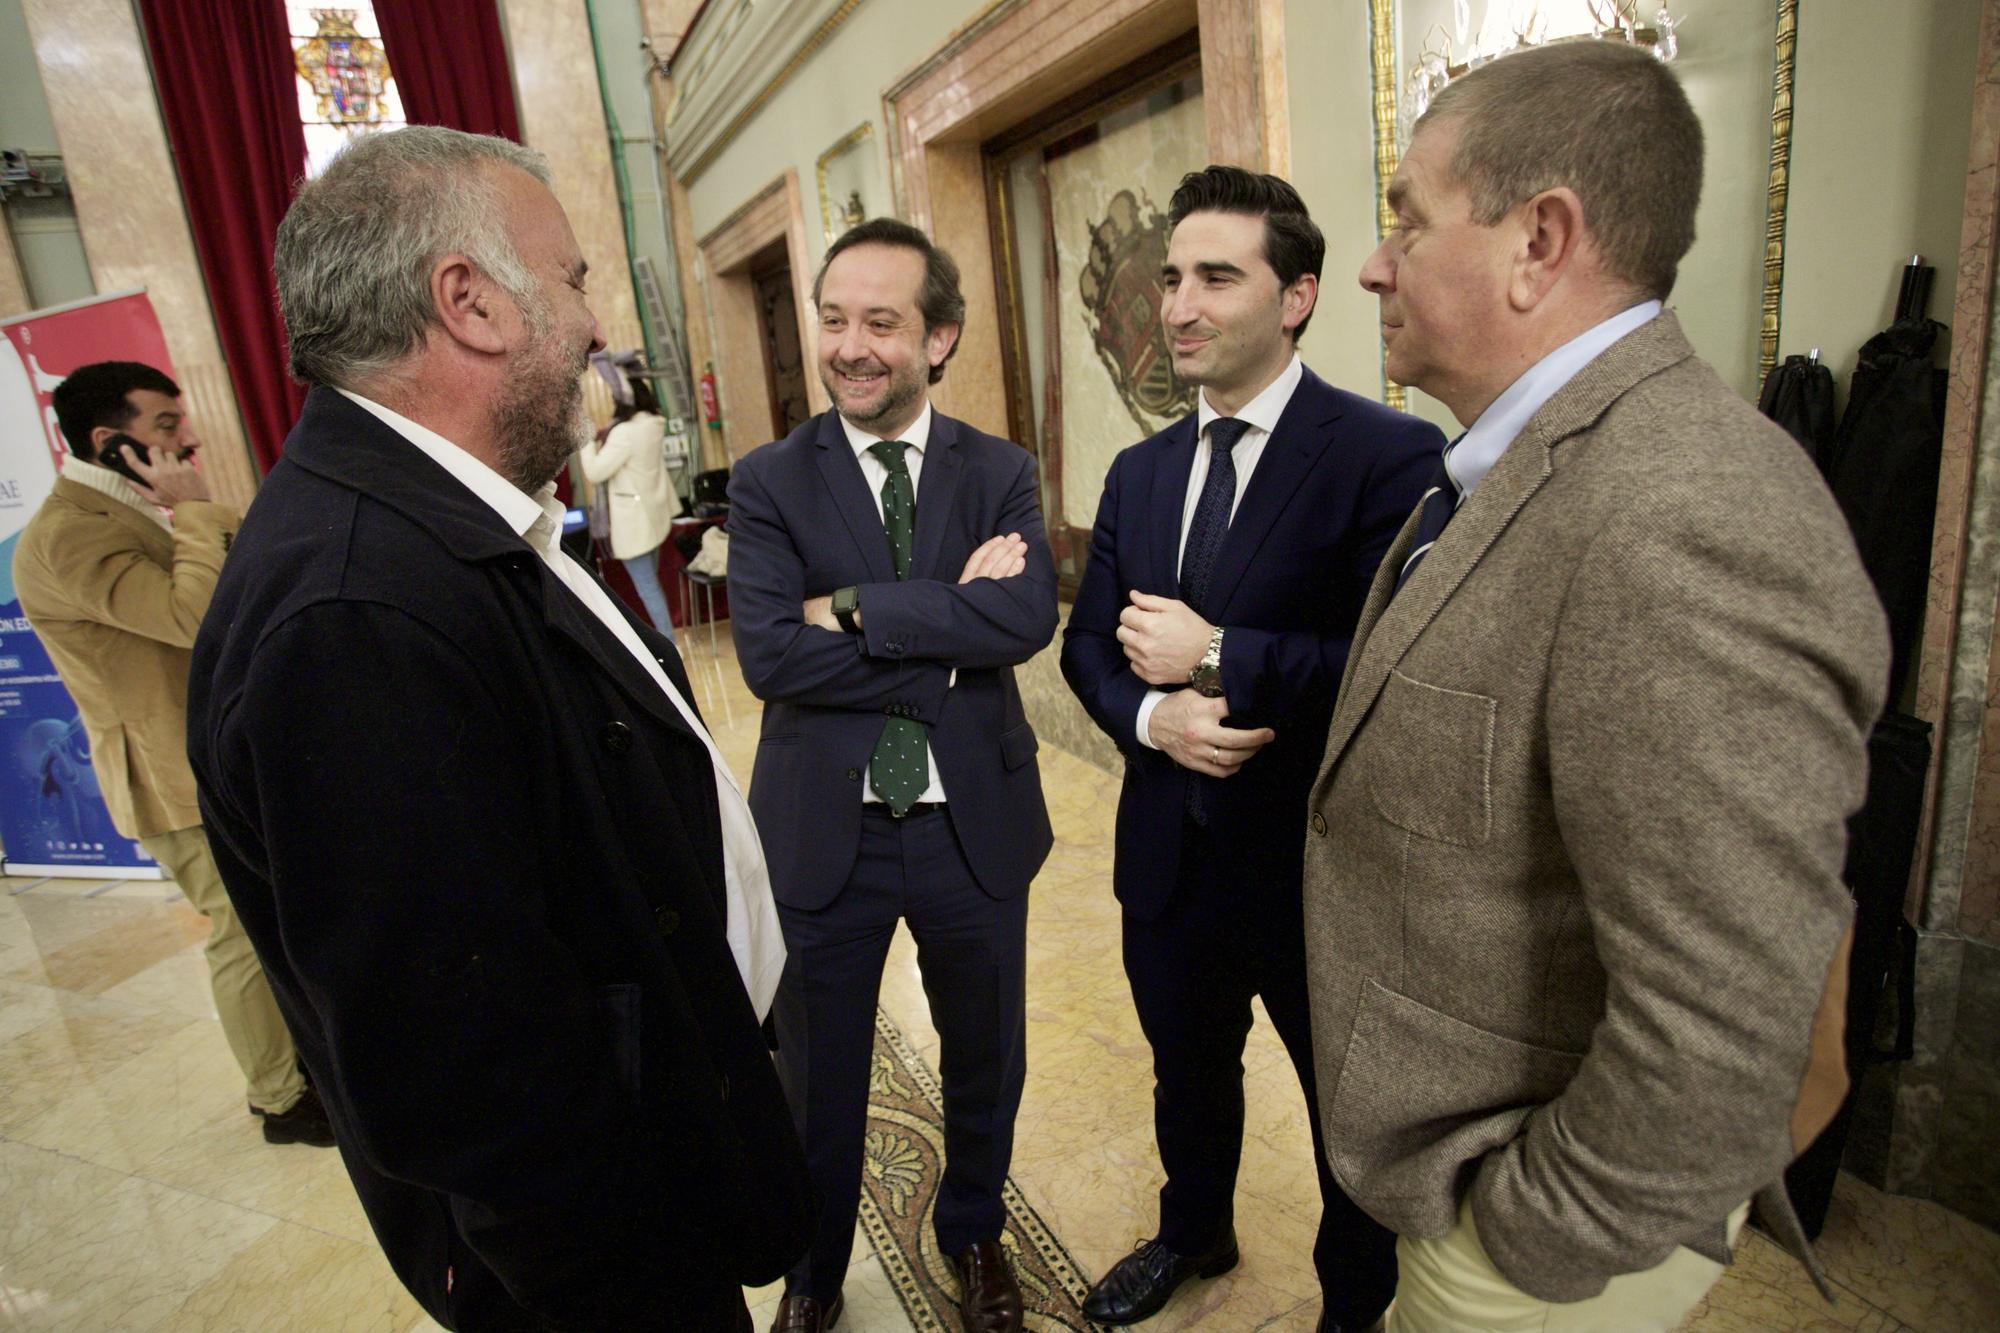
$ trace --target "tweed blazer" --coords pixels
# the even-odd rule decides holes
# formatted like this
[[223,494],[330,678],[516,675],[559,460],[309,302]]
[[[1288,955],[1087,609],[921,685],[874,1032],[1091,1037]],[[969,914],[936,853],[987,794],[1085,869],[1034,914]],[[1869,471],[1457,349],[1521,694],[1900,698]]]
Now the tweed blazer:
[[217,503],[189,501],[176,508],[171,532],[123,502],[71,479],[57,478],[53,491],[19,535],[12,568],[20,601],[83,718],[97,780],[115,829],[129,838],[150,837],[201,823],[195,786],[186,755],[186,705],[190,651],[240,519],[231,508]]
[[[1557,1302],[1590,1297],[1613,1275],[1651,1268],[1682,1244],[1726,1260],[1725,1217],[1746,1199],[1781,1182],[1814,1014],[1851,906],[1841,881],[1846,819],[1864,797],[1866,736],[1883,702],[1888,653],[1884,619],[1839,512],[1804,453],[1698,361],[1669,312],[1614,343],[1543,406],[1468,499],[1393,601],[1394,579],[1413,541],[1414,517],[1384,559],[1360,624],[1307,815],[1305,909],[1316,1062],[1329,1164],[1347,1192],[1380,1221],[1409,1237],[1443,1236],[1468,1190],[1481,1241],[1500,1270],[1525,1292]],[[1760,1198],[1765,1216],[1807,1257],[1782,1187]]]

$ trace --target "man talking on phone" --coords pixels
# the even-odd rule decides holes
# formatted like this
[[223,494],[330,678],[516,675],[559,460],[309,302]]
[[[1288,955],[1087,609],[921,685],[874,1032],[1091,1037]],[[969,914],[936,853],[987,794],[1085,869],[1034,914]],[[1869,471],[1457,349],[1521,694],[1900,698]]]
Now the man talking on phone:
[[213,500],[192,456],[200,444],[172,378],[137,362],[102,362],[80,367],[55,389],[52,402],[69,451],[53,490],[19,535],[12,570],[21,605],[82,715],[96,776],[113,824],[122,835],[137,839],[213,925],[205,950],[219,1023],[248,1085],[247,1102],[267,1142],[330,1146],[334,1140],[324,1109],[300,1072],[295,1049],[252,946],[228,900],[202,828],[185,742],[189,653],[241,517]]

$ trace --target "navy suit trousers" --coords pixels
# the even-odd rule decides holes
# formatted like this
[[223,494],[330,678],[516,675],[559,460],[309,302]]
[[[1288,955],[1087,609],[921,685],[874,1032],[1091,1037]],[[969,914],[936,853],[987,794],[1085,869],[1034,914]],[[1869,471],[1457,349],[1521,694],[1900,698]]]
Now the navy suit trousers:
[[1167,1180],[1160,1193],[1161,1237],[1171,1250],[1190,1255],[1207,1250],[1230,1223],[1244,1127],[1243,1052],[1253,1021],[1251,998],[1260,996],[1299,1076],[1310,1123],[1323,1211],[1313,1253],[1328,1321],[1352,1329],[1366,1328],[1386,1307],[1396,1287],[1394,1237],[1347,1198],[1327,1167],[1313,1063],[1299,881],[1243,872],[1241,858],[1218,856],[1210,830],[1189,819],[1183,824],[1181,877],[1161,914],[1146,920],[1127,911],[1122,924],[1124,963],[1141,1023],[1155,1056],[1155,1132]]
[[786,1291],[829,1302],[838,1294],[848,1265],[858,1207],[879,981],[898,920],[906,922],[917,944],[920,972],[941,1043],[940,1070],[945,1107],[945,1166],[933,1216],[940,1252],[950,1257],[972,1244],[998,1238],[1006,1221],[1002,1198],[1025,1073],[1025,937],[1028,895],[995,900],[978,886],[944,810],[918,811],[898,821],[878,805],[864,806],[857,860],[849,880],[833,903],[813,912],[778,904],[789,955],[775,1004],[779,1071],[822,1203],[812,1248],[787,1277]]

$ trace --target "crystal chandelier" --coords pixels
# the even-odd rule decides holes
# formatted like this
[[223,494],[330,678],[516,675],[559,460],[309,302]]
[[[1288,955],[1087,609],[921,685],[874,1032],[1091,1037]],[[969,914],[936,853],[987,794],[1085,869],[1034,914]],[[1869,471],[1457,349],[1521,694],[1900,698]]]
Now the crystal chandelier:
[[1454,35],[1434,25],[1406,77],[1403,93],[1404,133],[1420,119],[1439,90],[1455,78],[1505,55],[1549,43],[1582,40],[1613,40],[1648,49],[1662,62],[1671,62],[1678,54],[1678,30],[1684,21],[1671,14],[1668,0],[1659,1],[1650,26],[1642,25],[1638,0],[1585,0],[1590,26],[1587,31],[1554,37],[1548,35],[1549,21],[1540,2],[1514,7],[1510,42],[1493,51],[1482,53],[1470,39],[1470,0],[1453,0],[1457,41],[1472,47],[1463,61],[1455,58]]

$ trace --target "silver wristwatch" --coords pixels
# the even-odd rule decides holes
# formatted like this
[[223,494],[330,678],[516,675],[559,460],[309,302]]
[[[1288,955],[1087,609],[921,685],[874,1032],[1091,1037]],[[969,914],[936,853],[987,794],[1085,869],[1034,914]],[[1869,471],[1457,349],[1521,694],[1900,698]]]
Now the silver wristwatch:
[[1189,680],[1190,686],[1202,696],[1212,698],[1223,697],[1224,691],[1220,670],[1220,660],[1224,629],[1217,626],[1213,631],[1203,656],[1190,671]]

